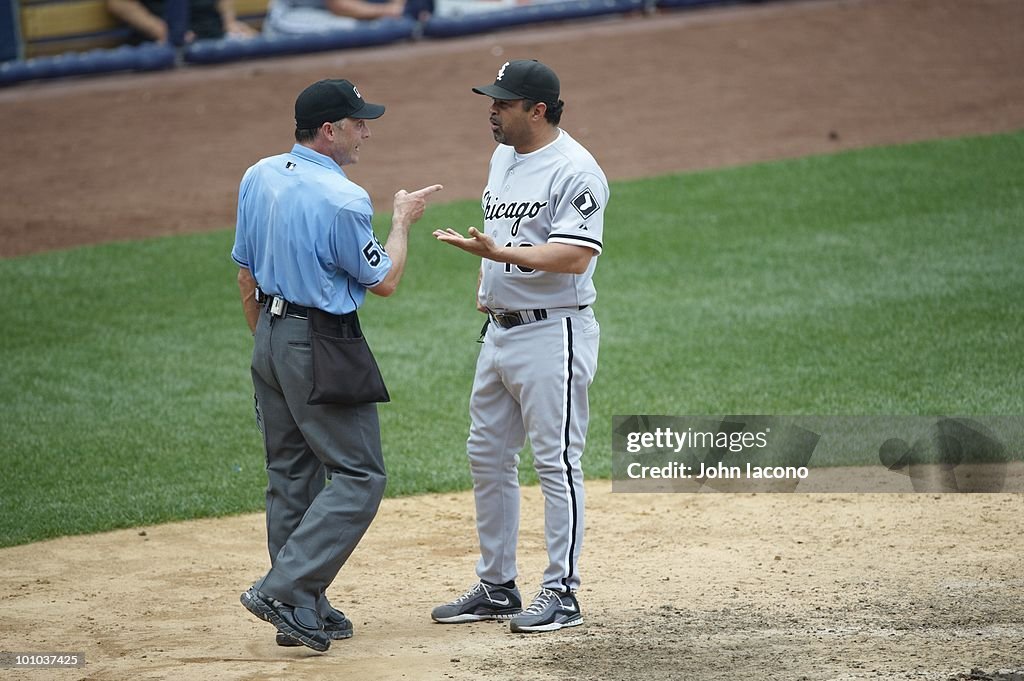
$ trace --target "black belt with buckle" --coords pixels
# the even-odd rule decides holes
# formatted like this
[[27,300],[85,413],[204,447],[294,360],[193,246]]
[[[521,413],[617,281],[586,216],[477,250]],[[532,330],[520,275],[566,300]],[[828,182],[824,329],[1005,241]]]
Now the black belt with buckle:
[[526,312],[515,311],[511,312],[491,312],[490,315],[493,322],[498,326],[506,329],[542,320],[547,318],[547,311],[543,309],[539,309]]
[[[507,329],[526,324],[538,321],[542,321],[548,319],[548,311],[545,309],[533,309],[535,310],[506,312],[489,312],[491,320],[498,326]],[[577,308],[581,310],[586,309],[589,305],[582,305]]]
[[[289,302],[279,297],[263,294],[266,298],[262,304],[264,308],[268,313],[281,317],[290,317],[300,319],[308,319],[310,314],[310,308]],[[280,314],[275,314],[274,309],[274,304],[275,300],[280,300],[282,307]]]

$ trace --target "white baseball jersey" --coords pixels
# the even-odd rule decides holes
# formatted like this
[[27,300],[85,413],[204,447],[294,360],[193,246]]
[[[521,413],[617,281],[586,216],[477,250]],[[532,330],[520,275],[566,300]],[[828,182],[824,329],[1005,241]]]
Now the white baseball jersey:
[[[512,146],[499,145],[492,156],[487,185],[482,198],[485,233],[491,236],[499,246],[528,247],[548,243],[562,243],[588,247],[601,254],[604,214],[609,198],[608,180],[592,155],[566,132],[560,130],[558,138],[549,145],[526,155],[517,154]],[[594,303],[597,294],[592,280],[597,258],[593,258],[585,272],[581,275],[540,271],[483,259],[479,303],[494,311],[513,311],[558,308],[576,308]]]

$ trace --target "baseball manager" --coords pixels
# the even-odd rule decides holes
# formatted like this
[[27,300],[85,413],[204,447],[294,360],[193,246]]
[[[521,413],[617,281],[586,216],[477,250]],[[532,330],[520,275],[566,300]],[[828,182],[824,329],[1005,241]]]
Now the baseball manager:
[[[592,276],[600,253],[609,189],[604,173],[588,151],[559,126],[563,107],[559,80],[552,68],[531,59],[503,63],[493,84],[473,89],[490,98],[489,117],[493,137],[499,144],[493,153],[482,201],[484,231],[470,226],[467,237],[450,228],[433,232],[437,239],[482,258],[476,306],[490,319],[479,356],[470,402],[471,424],[467,446],[473,480],[481,557],[477,565],[478,582],[458,598],[433,610],[431,618],[444,624],[508,618],[512,632],[551,631],[584,623],[576,593],[580,583],[578,564],[584,532],[584,492],[581,462],[589,419],[588,390],[598,365],[599,326],[591,306],[597,298]],[[524,611],[516,583],[520,493],[518,483],[519,453],[528,434],[545,502],[545,534],[549,562],[536,597]]]

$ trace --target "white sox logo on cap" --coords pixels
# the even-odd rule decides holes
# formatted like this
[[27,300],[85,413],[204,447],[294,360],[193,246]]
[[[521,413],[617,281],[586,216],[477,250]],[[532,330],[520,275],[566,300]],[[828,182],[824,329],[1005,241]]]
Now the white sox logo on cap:
[[559,101],[560,85],[557,75],[547,66],[535,60],[511,60],[504,63],[498,71],[496,79],[493,84],[472,88],[473,92],[500,100],[512,100],[521,99],[545,103],[552,107]]
[[362,99],[362,95],[361,94],[358,90],[356,86],[352,85],[354,86],[352,88],[354,93],[358,98]]

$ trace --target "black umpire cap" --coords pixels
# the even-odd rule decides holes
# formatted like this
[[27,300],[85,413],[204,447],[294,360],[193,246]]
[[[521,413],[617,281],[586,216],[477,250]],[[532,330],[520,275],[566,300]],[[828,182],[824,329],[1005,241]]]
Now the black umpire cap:
[[554,105],[559,101],[560,85],[558,77],[551,68],[536,60],[513,60],[505,63],[499,70],[495,82],[491,85],[473,88],[473,92],[500,100],[517,100],[522,99]]
[[295,119],[297,129],[314,129],[326,122],[333,122],[345,118],[376,119],[386,111],[384,106],[365,102],[355,85],[345,79],[324,79],[309,86],[299,94],[295,102]]

